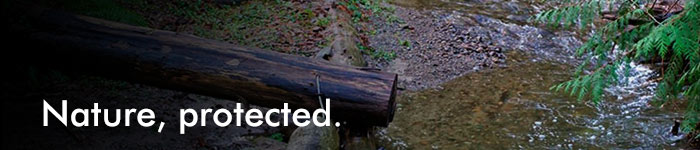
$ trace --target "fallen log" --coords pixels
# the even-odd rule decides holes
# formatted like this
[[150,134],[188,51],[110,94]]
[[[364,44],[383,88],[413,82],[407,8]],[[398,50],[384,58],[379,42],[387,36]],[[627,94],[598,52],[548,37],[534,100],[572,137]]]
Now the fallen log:
[[387,126],[393,117],[395,105],[397,74],[363,70],[348,66],[337,65],[326,61],[279,53],[267,50],[239,46],[223,42],[201,38],[190,35],[129,25],[83,16],[69,14],[54,10],[38,9],[30,12],[23,24],[10,25],[10,45],[21,47],[18,54],[4,55],[14,59],[19,59],[41,64],[81,70],[162,87],[228,99],[236,99],[242,97],[252,104],[269,107],[281,108],[284,103],[288,103],[291,108],[319,109],[317,87],[323,96],[331,99],[332,120],[371,126]]

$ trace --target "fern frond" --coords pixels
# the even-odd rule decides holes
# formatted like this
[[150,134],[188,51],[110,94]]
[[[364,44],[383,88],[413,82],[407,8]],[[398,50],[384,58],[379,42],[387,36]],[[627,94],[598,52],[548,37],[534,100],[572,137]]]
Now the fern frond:
[[[686,0],[684,10],[659,22],[648,13],[647,8],[642,7],[643,3],[636,0],[576,0],[574,1],[566,1],[567,6],[547,11],[537,14],[536,21],[545,23],[549,25],[567,28],[577,25],[581,29],[587,27],[592,20],[600,16],[603,8],[607,6],[608,10],[613,10],[612,4],[619,4],[616,10],[618,18],[597,29],[583,45],[576,50],[576,57],[585,56],[583,63],[578,66],[572,79],[551,88],[557,91],[564,91],[575,97],[580,101],[589,96],[596,105],[602,98],[604,89],[613,84],[619,83],[619,79],[629,76],[630,63],[634,61],[661,60],[669,64],[661,69],[663,77],[656,89],[656,99],[653,103],[664,104],[669,100],[681,97],[687,100],[689,105],[686,109],[685,119],[683,126],[685,131],[691,130],[700,119],[700,69],[700,0]],[[631,19],[649,21],[629,29]],[[586,69],[595,68],[591,73],[584,74]],[[622,52],[614,53],[614,49],[622,50]],[[616,71],[622,66],[623,71]]]

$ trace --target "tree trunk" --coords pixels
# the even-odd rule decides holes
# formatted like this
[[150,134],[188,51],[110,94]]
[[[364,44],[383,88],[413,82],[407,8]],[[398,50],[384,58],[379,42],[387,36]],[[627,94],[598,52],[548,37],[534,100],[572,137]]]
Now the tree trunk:
[[89,17],[73,15],[52,10],[32,9],[23,25],[13,24],[10,28],[10,45],[21,47],[18,54],[5,56],[37,63],[81,70],[162,87],[230,99],[235,99],[241,96],[251,104],[280,108],[285,103],[289,103],[291,108],[319,109],[316,80],[320,80],[320,90],[323,96],[331,99],[332,120],[347,122],[354,124],[385,126],[392,120],[395,106],[397,74],[363,70],[352,67],[333,64],[326,61],[279,53],[267,50],[239,46],[223,42],[200,38],[190,35],[122,24]]

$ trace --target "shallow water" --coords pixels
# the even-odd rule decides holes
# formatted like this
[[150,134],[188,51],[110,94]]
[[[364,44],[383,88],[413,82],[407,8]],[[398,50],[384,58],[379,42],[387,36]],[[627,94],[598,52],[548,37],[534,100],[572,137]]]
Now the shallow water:
[[462,1],[415,0],[395,2],[399,6],[444,13],[435,16],[447,16],[457,24],[469,27],[475,32],[488,36],[501,46],[513,48],[507,55],[506,67],[480,71],[466,75],[444,84],[438,89],[404,93],[399,97],[396,115],[390,127],[381,130],[377,133],[380,140],[388,149],[442,149],[487,148],[491,149],[512,148],[562,149],[617,148],[631,149],[646,148],[677,148],[683,135],[672,136],[670,132],[674,120],[683,117],[677,110],[683,106],[670,105],[663,108],[649,105],[656,84],[650,81],[656,76],[647,66],[631,64],[631,77],[623,79],[619,85],[606,89],[605,95],[606,99],[601,104],[595,105],[586,101],[579,102],[567,93],[552,92],[548,88],[569,78],[576,60],[571,55],[573,50],[580,42],[576,33],[564,31],[551,32],[527,23],[526,18],[552,4],[534,3],[527,1]]
[[511,52],[508,67],[469,74],[444,84],[442,90],[434,89],[404,94],[399,99],[399,105],[395,118],[390,127],[379,132],[379,136],[388,148],[400,148],[423,149],[431,148],[450,149],[473,148],[553,148],[557,149],[600,148],[666,148],[676,146],[683,135],[673,136],[670,132],[673,120],[682,117],[679,113],[648,105],[651,95],[650,91],[656,85],[646,81],[654,74],[644,66],[633,66],[633,76],[627,79],[629,84],[607,89],[608,99],[597,106],[588,102],[579,102],[565,94],[550,91],[549,87],[568,78],[572,67],[562,63],[547,61],[535,61],[527,56],[522,56],[517,52]]

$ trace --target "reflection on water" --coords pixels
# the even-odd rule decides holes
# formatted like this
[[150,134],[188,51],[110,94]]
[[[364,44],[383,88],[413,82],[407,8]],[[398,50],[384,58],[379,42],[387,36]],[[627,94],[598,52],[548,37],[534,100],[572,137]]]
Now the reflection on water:
[[669,133],[674,120],[683,117],[674,106],[660,108],[649,105],[656,84],[650,81],[655,75],[651,70],[642,65],[630,64],[631,77],[622,79],[620,85],[606,89],[606,99],[597,106],[587,101],[580,102],[566,93],[554,93],[548,88],[570,78],[572,66],[576,61],[571,55],[574,48],[580,44],[577,33],[561,31],[553,33],[528,24],[527,18],[544,9],[550,8],[558,1],[538,2],[534,0],[409,0],[405,1],[393,1],[396,5],[415,8],[421,11],[438,12],[456,25],[461,25],[469,28],[469,32],[488,36],[502,47],[514,49],[507,54],[507,67],[472,73],[444,84],[440,90],[434,89],[403,94],[398,99],[398,108],[393,122],[388,128],[380,130],[377,135],[388,149],[402,148],[421,149],[473,149],[532,148],[543,149],[614,148],[666,148],[678,146],[682,135],[674,136]]
[[501,20],[520,24],[525,24],[529,17],[544,9],[548,9],[558,5],[559,1],[528,0],[403,0],[399,1],[392,1],[392,3],[400,6],[426,10],[451,10],[458,11],[473,15],[482,15]]
[[393,124],[378,133],[380,138],[385,142],[388,148],[428,149],[433,148],[447,149],[466,148],[587,148],[650,148],[673,147],[682,136],[672,136],[669,132],[674,119],[682,116],[678,113],[648,105],[655,84],[648,82],[648,78],[654,75],[649,69],[640,65],[632,65],[632,77],[623,80],[621,86],[605,89],[609,99],[596,106],[586,102],[579,102],[566,94],[550,92],[549,87],[569,78],[572,66],[552,61],[536,61],[515,51],[508,54],[508,67],[469,74],[444,84],[442,90],[429,90],[404,94],[399,99],[399,105]]

